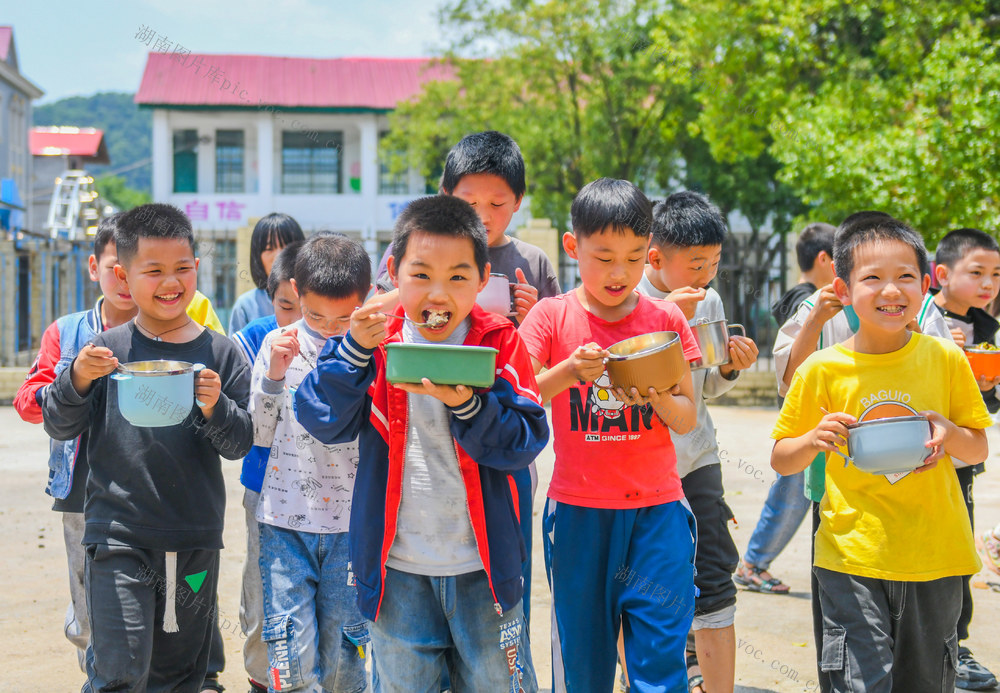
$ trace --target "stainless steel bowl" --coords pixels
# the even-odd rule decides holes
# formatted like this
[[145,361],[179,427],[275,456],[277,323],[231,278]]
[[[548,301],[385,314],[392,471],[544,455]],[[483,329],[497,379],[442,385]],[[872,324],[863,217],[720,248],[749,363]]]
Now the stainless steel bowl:
[[701,358],[691,362],[692,370],[707,368],[728,364],[730,360],[728,343],[730,335],[728,330],[737,329],[744,338],[746,334],[743,325],[737,324],[728,325],[726,320],[709,321],[703,318],[691,327],[701,352]]
[[612,386],[627,388],[636,387],[640,393],[646,393],[651,386],[658,392],[669,389],[681,381],[688,366],[684,357],[678,333],[671,331],[662,331],[633,337],[614,344],[607,348],[609,355],[606,360],[606,367]]
[[925,416],[903,416],[871,420],[848,425],[848,454],[845,459],[852,462],[860,470],[876,474],[885,474],[911,471],[921,466],[932,451],[925,446],[931,437],[930,421]]

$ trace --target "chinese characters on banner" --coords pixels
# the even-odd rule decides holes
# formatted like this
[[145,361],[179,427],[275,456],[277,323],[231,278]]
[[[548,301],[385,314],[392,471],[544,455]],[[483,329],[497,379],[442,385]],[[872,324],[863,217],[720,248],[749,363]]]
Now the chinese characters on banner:
[[247,205],[234,200],[209,202],[200,202],[195,198],[184,206],[185,213],[192,222],[205,221],[240,222],[245,221],[244,209]]

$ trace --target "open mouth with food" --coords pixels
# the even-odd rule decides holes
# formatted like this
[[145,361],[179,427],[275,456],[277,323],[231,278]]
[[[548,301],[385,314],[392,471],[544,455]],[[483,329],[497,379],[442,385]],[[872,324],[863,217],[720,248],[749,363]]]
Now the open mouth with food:
[[422,318],[427,329],[440,329],[447,325],[451,318],[451,312],[440,309],[430,309],[422,311]]

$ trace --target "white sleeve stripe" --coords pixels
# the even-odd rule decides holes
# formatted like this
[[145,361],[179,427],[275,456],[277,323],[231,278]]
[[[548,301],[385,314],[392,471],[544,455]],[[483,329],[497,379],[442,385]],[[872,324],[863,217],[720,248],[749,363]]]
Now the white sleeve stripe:
[[478,414],[482,407],[481,401],[479,395],[473,395],[469,402],[460,409],[454,409],[452,413],[458,418],[464,420],[471,418]]
[[340,357],[352,364],[360,368],[364,368],[368,366],[370,359],[370,355],[361,353],[352,348],[345,339],[341,343],[337,350]]

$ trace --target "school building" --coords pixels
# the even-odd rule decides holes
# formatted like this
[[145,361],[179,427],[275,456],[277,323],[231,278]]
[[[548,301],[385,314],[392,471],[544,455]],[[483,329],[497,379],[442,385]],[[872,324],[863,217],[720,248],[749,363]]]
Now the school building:
[[192,221],[200,244],[199,288],[212,298],[223,321],[237,295],[249,287],[249,233],[257,219],[273,211],[291,214],[308,233],[319,230],[338,231],[362,240],[375,261],[390,242],[395,219],[409,201],[437,191],[439,171],[428,180],[412,170],[397,174],[390,172],[387,151],[380,145],[389,128],[388,114],[401,102],[416,95],[425,81],[448,78],[447,68],[428,59],[348,58],[332,59],[293,58],[251,55],[220,55],[150,52],[135,102],[152,110],[152,192],[154,201],[170,203],[185,211]]

